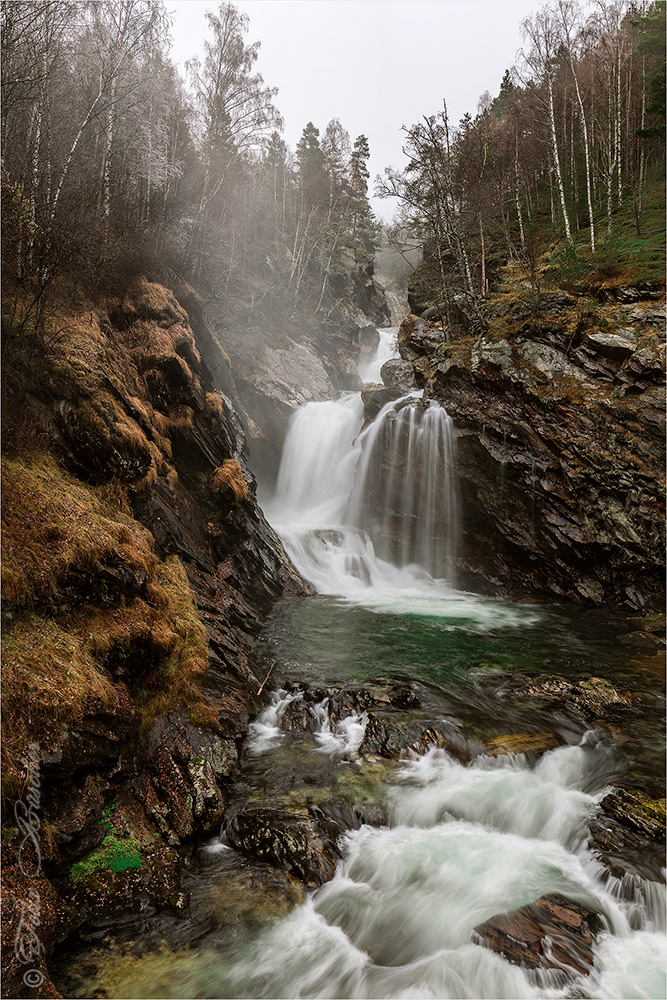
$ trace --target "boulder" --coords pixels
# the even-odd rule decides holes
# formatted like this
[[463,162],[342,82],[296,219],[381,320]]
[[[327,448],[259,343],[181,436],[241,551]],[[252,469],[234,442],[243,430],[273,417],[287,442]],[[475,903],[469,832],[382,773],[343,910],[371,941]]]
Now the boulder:
[[589,824],[591,836],[590,847],[595,855],[615,877],[622,879],[628,874],[652,881],[665,883],[665,800],[652,800],[638,790],[620,789],[607,795],[601,802],[599,810]]
[[333,876],[338,852],[333,838],[319,827],[313,816],[306,812],[300,813],[262,807],[249,806],[239,810],[225,828],[228,842],[253,858],[281,867],[311,888],[321,885]]
[[364,405],[364,414],[366,422],[371,423],[386,404],[393,401],[398,400],[401,396],[405,395],[405,389],[394,386],[392,387],[387,387],[372,383],[366,383],[362,388],[361,394]]
[[412,362],[425,355],[431,355],[441,343],[446,342],[446,337],[442,330],[437,330],[430,327],[425,320],[410,313],[399,326],[398,339],[399,353],[404,360]]
[[595,936],[604,926],[598,913],[588,907],[557,894],[540,897],[530,905],[514,911],[494,916],[476,927],[473,932],[473,941],[502,955],[509,962],[531,969],[559,969],[573,976],[589,974],[593,965],[593,946]]
[[380,373],[381,379],[385,386],[390,387],[400,387],[409,388],[415,385],[415,379],[413,366],[410,362],[402,359],[390,359],[381,366]]

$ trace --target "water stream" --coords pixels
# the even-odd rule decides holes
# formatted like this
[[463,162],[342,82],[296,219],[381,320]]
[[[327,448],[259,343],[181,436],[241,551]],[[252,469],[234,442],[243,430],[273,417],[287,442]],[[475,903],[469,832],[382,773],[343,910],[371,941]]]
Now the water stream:
[[[661,711],[637,719],[622,748],[561,713],[546,721],[531,708],[493,699],[483,682],[506,671],[551,672],[575,678],[600,675],[652,696],[661,685],[659,668],[652,676],[634,651],[616,642],[620,627],[604,617],[552,606],[496,600],[457,590],[454,570],[457,510],[453,427],[445,412],[410,393],[382,408],[374,422],[365,428],[360,394],[351,392],[334,401],[306,404],[296,413],[287,438],[275,496],[267,511],[298,568],[320,595],[279,606],[267,631],[265,656],[277,660],[276,686],[263,713],[250,727],[241,768],[243,794],[279,797],[299,794],[303,782],[310,802],[319,786],[367,792],[386,809],[387,823],[348,831],[334,878],[283,915],[257,924],[245,916],[224,927],[191,923],[180,948],[159,951],[155,928],[132,951],[110,959],[96,985],[109,997],[257,997],[620,998],[665,997],[665,887],[638,877],[622,882],[608,875],[587,847],[589,820],[621,775],[631,773],[653,792],[660,786],[665,754],[656,733]],[[281,723],[307,686],[366,682],[380,674],[411,682],[432,718],[489,733],[551,726],[564,743],[536,760],[519,755],[479,756],[463,765],[441,749],[383,764],[357,760],[368,713],[351,712],[332,725],[325,696],[308,704],[308,731],[287,732]],[[600,913],[604,930],[597,935],[591,974],[572,979],[559,971],[529,972],[476,943],[474,928],[489,917],[521,907],[548,893],[559,893]],[[193,907],[210,913],[217,892],[226,900],[215,913],[234,907],[239,870],[251,874],[243,881],[247,909],[267,877],[223,843],[213,842],[192,879]],[[395,330],[388,330],[362,377],[377,382],[381,363],[394,354]]]

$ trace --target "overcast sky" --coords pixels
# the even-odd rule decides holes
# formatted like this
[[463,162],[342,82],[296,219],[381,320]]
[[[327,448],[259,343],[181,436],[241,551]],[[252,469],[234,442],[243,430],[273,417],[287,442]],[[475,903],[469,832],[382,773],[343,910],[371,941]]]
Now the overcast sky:
[[[247,13],[250,20],[246,43],[262,42],[256,66],[267,85],[280,88],[275,102],[285,121],[284,139],[293,150],[307,121],[313,121],[322,133],[330,119],[337,117],[353,139],[362,132],[369,138],[371,182],[387,166],[404,167],[402,125],[410,126],[426,115],[437,113],[446,99],[451,122],[455,125],[466,112],[476,113],[478,97],[487,90],[495,97],[505,69],[511,66],[522,43],[520,21],[540,8],[540,0],[237,0],[234,5]],[[186,59],[200,51],[206,32],[205,11],[219,6],[209,0],[167,0],[167,8],[174,16],[172,57],[182,67]],[[392,217],[394,202],[373,199],[374,210],[384,218]]]

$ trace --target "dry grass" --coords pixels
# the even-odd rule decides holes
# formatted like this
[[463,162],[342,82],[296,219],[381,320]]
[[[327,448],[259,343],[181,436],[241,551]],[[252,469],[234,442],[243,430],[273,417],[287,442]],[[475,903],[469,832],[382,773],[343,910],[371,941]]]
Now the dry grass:
[[224,408],[223,405],[223,401],[219,393],[215,392],[208,392],[205,398],[206,411],[209,417],[219,419],[222,417]]
[[88,569],[111,555],[118,556],[129,571],[141,571],[151,578],[158,562],[152,552],[152,535],[109,499],[111,493],[83,484],[60,467],[50,455],[37,455],[22,461],[11,459],[3,460],[2,554],[2,590],[4,599],[28,608],[51,601],[57,597],[57,588],[71,569]]
[[115,708],[122,697],[109,678],[101,671],[79,635],[51,620],[29,615],[4,632],[3,641],[2,699],[3,707],[2,743],[3,789],[8,796],[20,794],[23,778],[21,761],[30,743],[37,742],[44,749],[56,746],[65,726],[77,721],[84,713]]
[[[22,778],[21,758],[30,742],[54,746],[84,714],[104,710],[128,713],[138,710],[137,725],[150,726],[157,715],[180,709],[188,712],[193,722],[217,730],[217,715],[201,694],[201,679],[208,666],[207,640],[184,569],[175,556],[161,563],[154,555],[152,535],[132,517],[126,488],[115,481],[94,488],[66,472],[46,451],[46,443],[33,434],[30,454],[3,460],[3,539],[2,590],[8,617],[4,635],[3,710],[3,742],[4,786],[10,795],[20,794]],[[60,378],[68,379],[83,402],[77,416],[94,441],[106,442],[129,457],[143,456],[150,464],[144,477],[132,484],[132,491],[149,488],[161,473],[173,487],[179,478],[168,462],[172,455],[170,436],[194,428],[194,412],[187,406],[172,407],[167,415],[156,411],[146,397],[146,386],[130,357],[143,351],[159,358],[178,356],[180,369],[195,382],[187,362],[176,354],[176,345],[192,364],[198,357],[186,315],[169,291],[141,280],[119,309],[126,320],[122,330],[111,331],[103,311],[64,308],[49,348],[48,363]],[[120,569],[120,585],[113,593],[95,586],[101,563]],[[244,498],[248,492],[239,466],[227,470],[227,486]],[[90,579],[92,586],[82,593],[81,579]],[[117,392],[107,390],[110,378]]]
[[186,405],[182,405],[171,409],[167,418],[169,432],[188,433],[194,428],[194,411]]
[[118,438],[118,446],[133,457],[142,457],[150,450],[148,438],[135,420],[128,416],[114,398],[107,393],[99,392],[93,398],[86,401],[78,410],[78,416],[83,426],[108,443]]
[[198,616],[195,601],[185,570],[177,557],[173,556],[158,565],[157,581],[167,600],[167,604],[163,611],[164,619],[175,638],[175,643],[168,656],[153,675],[138,699],[146,726],[156,716],[170,712],[179,707],[186,707],[208,720],[200,724],[210,724],[217,728],[217,716],[214,711],[210,713],[201,693],[201,681],[208,667],[208,648],[206,632]]
[[211,473],[209,481],[211,489],[215,492],[225,495],[232,495],[236,504],[248,499],[248,487],[241,467],[236,459],[229,459]]

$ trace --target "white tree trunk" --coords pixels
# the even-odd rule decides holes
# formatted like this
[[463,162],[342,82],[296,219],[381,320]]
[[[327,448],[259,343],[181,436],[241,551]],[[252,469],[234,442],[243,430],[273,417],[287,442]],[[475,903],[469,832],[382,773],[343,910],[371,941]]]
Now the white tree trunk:
[[105,139],[105,148],[103,164],[103,185],[102,210],[104,229],[104,243],[108,243],[111,195],[111,163],[114,134],[114,106],[117,82],[115,75],[111,81],[109,106],[107,114],[107,121]]
[[567,210],[557,142],[555,118],[553,98],[553,87],[551,77],[547,77],[549,100],[549,109],[553,157],[565,228],[566,236],[569,242],[573,243]]
[[574,79],[576,92],[580,113],[584,139],[584,148],[589,219],[591,247],[592,253],[595,253],[595,237],[591,185],[590,157],[589,152],[589,143],[587,125],[583,101],[581,95],[573,60],[571,60],[571,67]]
[[621,45],[619,40],[617,47],[617,91],[616,114],[616,160],[618,191],[618,202],[619,208],[622,204],[622,161],[621,138],[621,117],[622,113],[621,98]]

